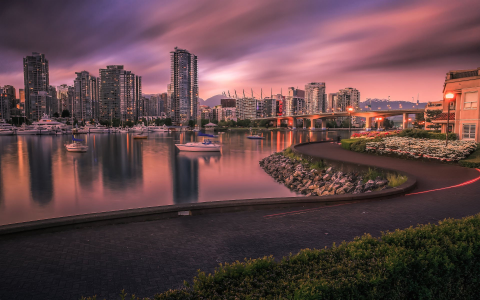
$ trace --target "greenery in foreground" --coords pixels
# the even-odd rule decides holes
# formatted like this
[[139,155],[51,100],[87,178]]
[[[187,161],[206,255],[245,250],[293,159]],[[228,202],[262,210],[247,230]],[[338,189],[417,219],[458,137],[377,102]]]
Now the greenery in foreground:
[[[435,225],[431,224],[383,233],[378,239],[367,234],[352,241],[320,250],[304,249],[297,254],[286,257],[276,262],[272,256],[258,259],[252,259],[219,266],[214,273],[207,275],[201,271],[194,279],[193,286],[186,284],[184,289],[172,290],[156,295],[153,299],[161,300],[174,299],[478,299],[480,291],[480,214],[458,220],[450,219],[442,221]],[[122,299],[140,299],[135,297],[131,298],[124,295]],[[93,300],[97,298],[81,298]]]
[[464,167],[475,168],[480,168],[480,144],[479,144],[476,150],[470,155],[465,159],[459,161],[459,164]]

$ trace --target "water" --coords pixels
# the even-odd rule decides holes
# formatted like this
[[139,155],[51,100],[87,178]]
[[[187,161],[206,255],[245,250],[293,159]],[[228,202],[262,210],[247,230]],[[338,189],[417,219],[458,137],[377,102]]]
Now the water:
[[281,131],[262,132],[266,140],[250,140],[245,137],[251,133],[245,131],[233,131],[218,135],[218,139],[223,145],[221,153],[177,153],[174,144],[196,140],[194,132],[176,133],[150,133],[148,140],[134,140],[131,134],[93,134],[76,136],[85,140],[89,147],[88,153],[71,153],[66,151],[63,145],[70,140],[70,136],[0,136],[0,225],[66,216],[126,209],[177,204],[226,200],[299,196],[275,181],[260,168],[258,163],[262,158],[296,143],[319,140],[335,136],[335,132]]

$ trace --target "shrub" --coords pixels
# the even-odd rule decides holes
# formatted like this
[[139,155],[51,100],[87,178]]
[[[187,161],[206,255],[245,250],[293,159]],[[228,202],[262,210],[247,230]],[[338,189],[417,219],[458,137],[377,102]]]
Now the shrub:
[[377,170],[378,169],[373,168],[369,168],[367,172],[364,176],[363,182],[365,183],[369,180],[376,180],[377,177],[382,177],[382,173]]
[[[405,129],[398,133],[398,136],[402,137],[421,138],[432,139],[445,140],[447,136],[443,133],[434,132],[426,130],[416,129]],[[454,133],[449,133],[448,139],[451,140],[456,140],[458,136]]]
[[480,168],[480,143],[477,147],[477,149],[465,159],[459,161],[459,164],[464,167],[475,168]]
[[351,145],[357,141],[357,139],[342,139],[341,142],[341,147],[347,150],[350,150],[351,149]]
[[401,185],[405,183],[408,179],[408,177],[403,175],[390,173],[388,174],[387,175],[388,185],[391,187],[396,187]]

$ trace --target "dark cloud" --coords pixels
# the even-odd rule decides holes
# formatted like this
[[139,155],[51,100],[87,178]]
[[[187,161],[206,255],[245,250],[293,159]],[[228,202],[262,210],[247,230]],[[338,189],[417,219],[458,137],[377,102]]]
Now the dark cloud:
[[108,64],[121,64],[143,77],[144,91],[149,93],[165,91],[169,76],[169,53],[175,46],[188,49],[199,57],[201,97],[207,98],[213,93],[228,89],[267,85],[275,87],[303,86],[306,82],[336,80],[346,73],[373,74],[408,69],[422,73],[433,66],[443,65],[446,71],[461,64],[476,67],[480,58],[480,2],[469,0],[455,2],[446,0],[406,1],[372,0],[367,1],[257,0],[232,1],[228,0],[141,0],[87,0],[79,1],[45,0],[41,1],[13,1],[3,4],[0,19],[0,84],[22,85],[22,58],[34,51],[45,53],[50,62],[52,84],[71,83],[76,72],[85,69],[97,75],[98,69]]

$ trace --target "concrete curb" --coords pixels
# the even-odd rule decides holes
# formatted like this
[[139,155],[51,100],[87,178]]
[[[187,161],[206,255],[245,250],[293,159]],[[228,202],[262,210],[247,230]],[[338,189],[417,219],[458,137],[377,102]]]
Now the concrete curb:
[[[273,198],[254,199],[222,201],[164,206],[123,210],[110,212],[106,212],[64,217],[20,223],[0,226],[0,236],[6,236],[23,233],[46,232],[85,227],[155,220],[196,215],[267,209],[271,209],[284,208],[296,206],[319,206],[360,201],[366,201],[390,198],[400,195],[404,195],[415,188],[417,182],[415,177],[407,173],[408,179],[406,183],[398,187],[386,190],[375,192],[354,195],[350,194],[342,195],[325,196]],[[295,146],[302,145],[310,143],[303,143]]]

